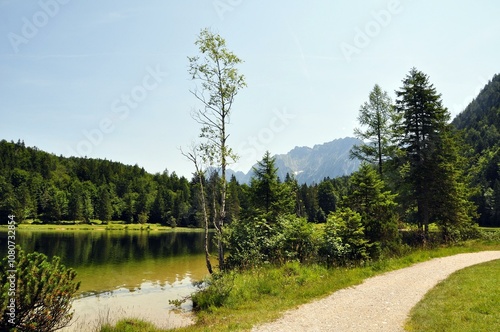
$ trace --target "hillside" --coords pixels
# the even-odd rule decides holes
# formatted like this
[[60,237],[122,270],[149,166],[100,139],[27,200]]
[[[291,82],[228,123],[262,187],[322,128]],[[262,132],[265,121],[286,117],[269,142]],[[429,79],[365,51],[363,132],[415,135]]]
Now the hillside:
[[89,222],[93,219],[110,220],[120,220],[128,222],[154,222],[167,224],[174,220],[177,224],[186,226],[195,223],[190,217],[190,209],[192,202],[189,181],[183,177],[178,177],[175,173],[150,174],[137,165],[130,166],[108,160],[57,156],[40,150],[35,147],[26,147],[22,141],[16,143],[3,140],[0,143],[0,219],[5,222],[8,214],[14,214],[18,222],[28,219],[35,219],[47,222],[55,222],[65,220]]
[[466,142],[473,147],[476,153],[480,153],[486,150],[500,146],[500,74],[496,74],[493,78],[481,91],[477,97],[466,107],[466,109],[455,118],[452,123],[457,129],[464,130],[465,138]]
[[466,109],[455,118],[452,123],[456,128],[460,130],[464,140],[471,148],[469,152],[464,149],[470,162],[470,168],[469,173],[478,192],[474,194],[473,199],[478,206],[479,220],[480,225],[487,226],[500,226],[500,75],[496,74],[487,84],[478,95],[466,108]]

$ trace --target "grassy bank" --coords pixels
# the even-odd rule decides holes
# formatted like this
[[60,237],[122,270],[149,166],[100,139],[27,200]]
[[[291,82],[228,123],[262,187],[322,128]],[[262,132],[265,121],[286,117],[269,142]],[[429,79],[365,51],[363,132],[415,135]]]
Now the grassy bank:
[[[445,247],[429,250],[416,250],[402,257],[383,260],[364,267],[337,269],[327,269],[321,266],[302,266],[296,263],[290,263],[279,268],[267,267],[229,276],[231,290],[222,307],[211,306],[206,310],[197,313],[197,324],[177,331],[225,331],[248,330],[253,326],[279,317],[283,311],[318,298],[323,297],[337,290],[358,284],[368,277],[405,267],[434,258],[469,252],[476,252],[484,250],[500,250],[500,243],[496,241],[470,241],[454,247]],[[141,323],[136,320],[123,320],[114,328],[109,326],[101,331],[145,331],[161,331],[148,325],[139,327]]]
[[[201,232],[205,231],[201,228],[175,227],[175,228],[158,224],[136,224],[114,223],[104,224],[99,222],[88,224],[79,223],[81,224],[66,222],[68,223],[50,224],[24,223],[17,225],[17,230],[42,231],[156,231],[179,232]],[[3,230],[7,231],[7,225],[0,225],[0,231]]]
[[498,310],[500,306],[500,284],[497,279],[500,274],[500,259],[470,267],[456,272],[429,292],[411,311],[410,318],[405,327],[409,331],[424,331],[428,332],[459,331],[463,332],[490,331],[500,326],[500,314]]

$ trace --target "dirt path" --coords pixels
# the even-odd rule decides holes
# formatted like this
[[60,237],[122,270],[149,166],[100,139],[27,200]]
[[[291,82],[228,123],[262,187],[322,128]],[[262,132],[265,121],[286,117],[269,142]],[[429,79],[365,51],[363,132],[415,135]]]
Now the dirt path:
[[448,277],[451,273],[469,266],[500,258],[500,251],[485,251],[485,252],[461,254],[435,259],[368,279],[358,286],[340,290],[325,298],[301,306],[296,309],[288,311],[277,321],[254,327],[253,332],[270,331],[275,332],[282,331],[333,331],[337,332],[346,331],[384,331],[388,332],[397,331],[403,331],[403,325],[410,311],[426,293],[438,283]]

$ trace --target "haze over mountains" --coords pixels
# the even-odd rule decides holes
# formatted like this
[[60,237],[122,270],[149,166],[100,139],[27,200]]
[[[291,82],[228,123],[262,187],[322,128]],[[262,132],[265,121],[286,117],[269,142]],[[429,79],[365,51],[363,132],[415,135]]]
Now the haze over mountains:
[[[336,139],[330,142],[314,145],[314,147],[296,147],[287,153],[275,155],[275,165],[278,169],[278,175],[281,180],[285,179],[287,173],[294,175],[299,184],[307,183],[305,184],[320,183],[325,177],[333,178],[350,174],[357,170],[361,162],[356,159],[351,159],[349,153],[352,147],[362,143],[360,140],[350,137]],[[239,183],[249,183],[254,171],[251,169],[246,173],[240,172],[228,171],[229,176],[234,174]]]

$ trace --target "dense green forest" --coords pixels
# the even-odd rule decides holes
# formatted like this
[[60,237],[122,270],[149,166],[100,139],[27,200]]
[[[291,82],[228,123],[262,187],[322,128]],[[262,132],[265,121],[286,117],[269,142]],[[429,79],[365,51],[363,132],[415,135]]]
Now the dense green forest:
[[468,148],[463,150],[469,160],[469,172],[476,190],[472,198],[478,207],[479,219],[479,224],[485,226],[500,226],[500,76],[498,73],[482,90],[476,98],[467,106],[465,110],[454,119],[452,124],[461,131],[464,140]]
[[[122,221],[126,223],[160,223],[164,225],[202,227],[199,185],[199,178],[186,179],[168,171],[151,175],[138,165],[130,166],[107,160],[56,156],[32,147],[26,147],[22,141],[10,142],[3,140],[0,144],[0,219],[5,222],[8,214],[15,214],[18,221],[37,220],[47,223],[66,221],[90,222],[97,219],[104,221]],[[443,127],[442,131],[450,132],[439,143],[444,151],[460,150],[461,159],[456,156],[436,156],[436,163],[443,163],[445,157],[463,169],[440,175],[452,182],[460,175],[467,181],[463,199],[470,199],[477,208],[476,219],[484,226],[500,226],[500,75],[496,75],[470,105],[452,123],[460,132],[452,131],[445,111],[434,113],[441,117],[430,125]],[[365,166],[352,177],[328,179],[313,185],[299,184],[290,174],[283,180],[276,176],[272,157],[266,153],[256,170],[251,184],[240,184],[233,177],[227,184],[227,221],[248,219],[259,211],[271,219],[291,213],[310,222],[325,222],[331,212],[348,207],[356,210],[357,200],[351,197],[356,190],[356,182],[361,177],[374,177]],[[388,155],[377,155],[375,151],[363,151],[373,164],[381,163],[376,167],[378,180],[385,181],[383,187],[398,195],[394,199],[400,220],[427,224],[437,218],[454,217],[447,215],[424,197],[435,195],[440,186],[412,187],[410,178],[436,182],[417,172],[418,160],[421,146],[420,142],[411,142],[412,136],[400,134],[399,143],[391,145],[395,135],[394,129],[383,150]],[[399,107],[401,116],[405,113],[404,88],[394,109]],[[206,179],[206,186],[216,186],[219,182],[217,173]],[[411,130],[411,123],[399,123],[401,130]],[[426,219],[419,219],[418,207],[425,210]],[[393,128],[398,119],[387,120]],[[397,175],[403,173],[412,174],[405,179]],[[405,151],[409,154],[404,158],[400,151]],[[210,211],[214,211],[212,204],[208,204]],[[209,197],[207,202],[218,201]],[[373,92],[381,93],[380,87]],[[463,195],[455,191],[454,196]],[[438,166],[429,164],[430,168]]]
[[[35,147],[26,147],[22,141],[10,142],[3,140],[0,143],[0,219],[6,222],[8,214],[15,214],[18,222],[29,220],[39,220],[46,223],[54,223],[65,221],[90,222],[97,219],[104,221],[122,221],[128,223],[158,223],[169,225],[201,227],[202,219],[198,214],[200,209],[199,194],[196,178],[190,180],[167,171],[151,175],[138,165],[130,166],[108,160],[57,156],[40,150]],[[297,214],[313,222],[326,220],[326,215],[335,209],[336,199],[342,192],[346,179],[327,179],[319,185],[299,185],[289,177],[285,181],[294,183]],[[229,220],[239,216],[241,209],[248,209],[250,202],[247,194],[251,189],[247,184],[238,184],[234,178],[228,184],[229,192]],[[218,179],[212,178],[209,182],[214,183]]]

